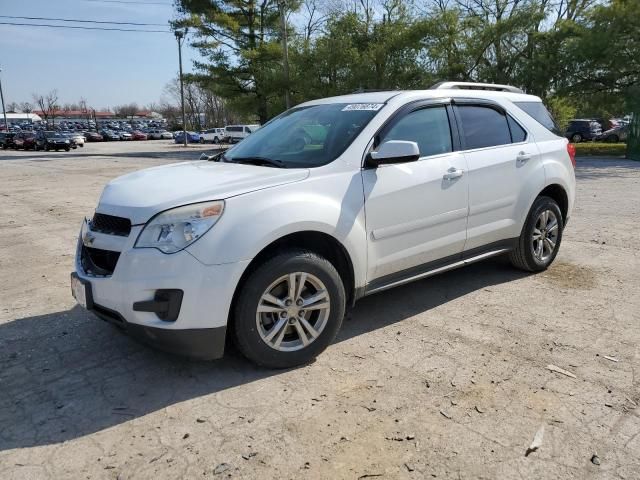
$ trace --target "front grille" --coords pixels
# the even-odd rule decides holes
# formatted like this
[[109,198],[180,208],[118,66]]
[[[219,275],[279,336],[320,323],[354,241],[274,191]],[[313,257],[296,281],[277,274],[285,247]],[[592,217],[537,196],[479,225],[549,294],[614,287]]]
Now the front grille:
[[131,229],[131,221],[126,218],[102,214],[96,212],[91,222],[91,230],[102,233],[121,236],[129,236]]
[[110,276],[114,271],[118,261],[120,254],[119,252],[88,247],[83,245],[81,252],[81,258],[82,266],[85,272],[90,275],[103,276]]

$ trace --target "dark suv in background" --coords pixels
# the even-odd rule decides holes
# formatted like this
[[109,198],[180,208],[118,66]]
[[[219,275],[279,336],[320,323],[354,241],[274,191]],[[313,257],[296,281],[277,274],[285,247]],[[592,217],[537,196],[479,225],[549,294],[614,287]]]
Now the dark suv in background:
[[18,133],[12,132],[0,132],[0,147],[3,149],[14,148],[14,139],[17,134]]
[[564,136],[574,143],[578,143],[585,140],[593,140],[602,133],[601,125],[596,120],[590,119],[576,119],[570,121]]
[[53,131],[39,131],[36,136],[36,150],[45,150],[47,151],[52,150],[56,151],[61,150],[70,151],[71,147],[71,140],[61,133]]

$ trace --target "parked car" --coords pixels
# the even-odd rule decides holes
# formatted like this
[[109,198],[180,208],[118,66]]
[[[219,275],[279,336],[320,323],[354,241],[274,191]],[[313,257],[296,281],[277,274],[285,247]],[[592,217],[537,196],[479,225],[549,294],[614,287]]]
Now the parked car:
[[620,125],[606,131],[597,136],[596,139],[598,141],[602,141],[614,143],[621,142],[626,142],[628,137],[629,131],[629,124],[620,124]]
[[236,143],[242,140],[247,137],[252,133],[260,128],[260,125],[231,125],[225,127],[225,134],[226,138],[229,143]]
[[116,141],[120,140],[120,135],[117,133],[111,130],[101,130],[100,133],[105,141]]
[[174,137],[172,132],[167,131],[163,129],[150,129],[147,133],[148,139],[173,139]]
[[36,149],[39,150],[56,150],[54,151],[63,150],[69,151],[72,147],[72,140],[67,137],[62,133],[54,131],[40,131],[36,136]]
[[201,133],[201,138],[203,138],[205,142],[216,144],[220,143],[226,140],[226,134],[224,128],[212,128]]
[[[255,363],[276,369],[308,363],[332,342],[340,328],[346,309],[361,297],[505,253],[515,267],[530,272],[542,272],[554,261],[561,243],[564,226],[573,209],[575,192],[575,147],[562,137],[540,99],[509,86],[445,81],[431,90],[364,93],[311,101],[290,109],[232,148],[206,161],[161,166],[128,174],[105,186],[92,220],[84,222],[79,237],[71,286],[76,300],[102,318],[158,347],[200,358],[217,358],[223,354],[226,334],[232,335],[241,352]],[[310,129],[324,129],[309,144],[303,133]]]
[[148,138],[147,134],[138,130],[134,130],[132,133],[132,139],[135,140],[147,140]]
[[2,148],[3,149],[14,148],[15,144],[14,141],[15,137],[17,134],[17,132],[12,132],[2,131],[4,132],[0,132],[0,144]]
[[127,140],[133,140],[134,138],[133,132],[123,131],[118,131],[117,134],[119,135],[119,139],[124,141]]
[[100,142],[104,140],[102,135],[96,132],[90,132],[88,131],[83,133],[85,137],[87,142]]
[[572,143],[578,143],[587,140],[593,140],[602,133],[602,129],[600,125],[597,121],[590,119],[576,119],[570,121],[566,131],[565,135]]
[[26,150],[31,149],[35,150],[36,146],[36,142],[35,133],[31,131],[24,131],[15,135],[13,139],[13,148],[18,149],[22,149]]
[[[75,149],[79,146],[78,142],[77,137],[75,132],[66,130],[68,131],[61,131],[60,133],[70,140],[71,148]],[[84,142],[84,137],[80,136],[81,139],[82,137],[82,142]]]
[[[187,143],[205,143],[199,133],[193,132],[187,132]],[[184,135],[182,131],[180,131],[175,133],[174,139],[176,144],[184,143]]]

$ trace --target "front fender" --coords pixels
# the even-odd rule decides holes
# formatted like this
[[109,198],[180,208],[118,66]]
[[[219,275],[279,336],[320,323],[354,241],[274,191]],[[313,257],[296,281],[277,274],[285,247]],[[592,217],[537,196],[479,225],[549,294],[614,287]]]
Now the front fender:
[[331,236],[342,244],[350,257],[354,268],[355,286],[359,287],[365,284],[367,259],[366,236],[362,182],[359,171],[312,178],[292,184],[284,185],[253,192],[235,197],[226,200],[225,211],[219,222],[201,239],[188,248],[189,252],[203,263],[209,265],[229,263],[252,259],[271,243],[289,234],[306,231],[320,232]]

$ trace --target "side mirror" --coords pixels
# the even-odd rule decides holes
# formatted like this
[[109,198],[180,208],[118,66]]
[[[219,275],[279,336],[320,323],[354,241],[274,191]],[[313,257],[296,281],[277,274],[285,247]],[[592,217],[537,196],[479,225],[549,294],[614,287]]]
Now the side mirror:
[[419,148],[417,142],[397,140],[391,140],[381,144],[377,151],[370,152],[367,156],[365,161],[365,165],[371,168],[376,168],[381,165],[386,164],[393,164],[417,161],[420,157]]

